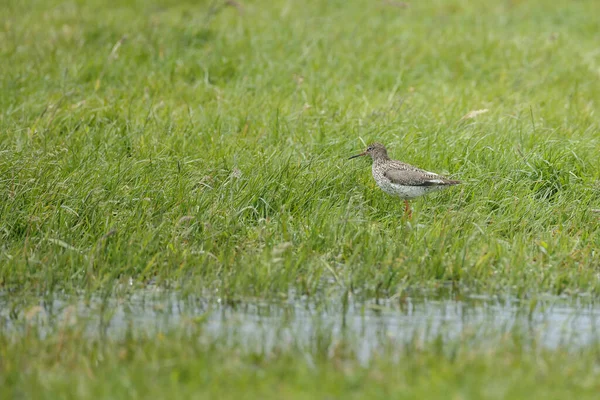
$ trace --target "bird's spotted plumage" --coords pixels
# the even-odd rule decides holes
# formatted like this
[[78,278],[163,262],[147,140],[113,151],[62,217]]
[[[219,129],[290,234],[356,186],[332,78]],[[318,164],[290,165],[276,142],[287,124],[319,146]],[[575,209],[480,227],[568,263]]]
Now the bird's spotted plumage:
[[461,183],[458,181],[445,178],[435,173],[429,172],[399,161],[392,160],[388,157],[386,147],[379,143],[374,143],[368,146],[366,151],[350,158],[368,155],[372,158],[373,162],[372,167],[372,174],[378,186],[386,193],[406,200],[421,196],[434,191],[440,190]]

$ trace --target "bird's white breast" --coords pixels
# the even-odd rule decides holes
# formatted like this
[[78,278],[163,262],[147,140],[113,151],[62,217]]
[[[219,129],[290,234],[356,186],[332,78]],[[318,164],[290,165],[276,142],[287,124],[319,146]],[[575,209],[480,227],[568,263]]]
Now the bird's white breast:
[[432,186],[405,186],[396,184],[389,182],[383,182],[378,182],[379,187],[385,192],[390,195],[397,196],[404,199],[409,199],[421,196],[439,188]]

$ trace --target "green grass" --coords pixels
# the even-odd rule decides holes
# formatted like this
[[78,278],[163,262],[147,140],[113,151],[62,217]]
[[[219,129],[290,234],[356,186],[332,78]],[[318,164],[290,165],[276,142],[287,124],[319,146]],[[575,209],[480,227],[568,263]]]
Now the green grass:
[[401,362],[385,354],[378,355],[367,364],[359,362],[352,352],[347,351],[344,342],[330,343],[326,339],[309,351],[294,346],[271,352],[231,350],[231,345],[224,346],[219,340],[208,342],[202,339],[201,329],[192,329],[191,336],[171,333],[150,337],[129,337],[118,340],[89,339],[76,329],[60,328],[51,339],[39,340],[34,331],[16,338],[0,334],[0,357],[0,393],[3,398],[108,398],[289,398],[298,399],[321,398],[341,399],[346,398],[411,398],[446,399],[450,398],[515,399],[545,398],[552,399],[577,398],[596,398],[600,386],[598,379],[598,362],[600,350],[597,346],[574,352],[564,348],[549,351],[520,342],[518,336],[509,336],[494,348],[468,345],[458,340],[441,346],[439,340],[429,343],[409,342],[399,347]]
[[[435,0],[399,7],[392,1],[240,1],[240,6],[224,6],[220,1],[130,0],[108,3],[98,0],[0,0],[0,292],[25,306],[53,293],[109,295],[118,284],[133,282],[134,289],[153,281],[164,287],[231,298],[283,298],[292,292],[334,302],[328,293],[351,292],[355,299],[400,296],[408,290],[450,286],[480,293],[534,297],[540,294],[585,294],[597,299],[600,289],[600,201],[599,136],[600,63],[597,1],[497,1]],[[110,359],[96,365],[106,381],[124,379],[113,388],[124,395],[129,378],[139,384],[153,377],[140,357],[121,363],[116,344],[76,340],[65,349],[76,358],[57,358],[34,367],[32,354],[21,359],[13,349],[29,345],[47,356],[56,339],[4,338],[0,349],[13,366],[1,366],[18,388],[20,371],[33,378],[32,392],[47,385],[62,394],[77,384],[102,398],[100,377],[86,378],[80,367],[101,353]],[[385,195],[374,185],[367,160],[346,160],[374,140],[385,143],[393,157],[464,181],[462,186],[413,201],[413,220],[405,220],[401,201]],[[550,351],[542,357],[507,351],[525,378],[522,388],[539,382],[541,390],[566,383],[556,371],[537,380],[534,368],[597,364],[597,352],[583,358]],[[323,376],[289,361],[297,354],[285,352],[263,371],[267,384],[283,387],[291,397],[307,379],[325,382]],[[416,374],[460,374],[475,371],[481,388],[494,373],[477,365],[496,365],[503,352],[474,352],[474,367],[466,359],[424,363]],[[427,389],[426,382],[395,380],[395,374],[409,374],[418,357],[390,368],[386,359],[373,368],[385,382],[365,384],[365,390],[397,391],[404,386]],[[356,367],[350,376],[336,369],[331,359],[318,366],[331,371],[332,379],[350,387],[364,383],[370,371]],[[147,342],[123,345],[135,354],[168,352],[178,341]],[[203,371],[211,365],[207,360],[189,361],[191,370]],[[297,380],[277,379],[278,370],[289,368]],[[208,357],[228,357],[231,349],[212,352]],[[462,119],[468,112],[489,109],[473,119]],[[499,376],[513,376],[508,361]],[[170,376],[156,380],[166,392]],[[43,380],[46,373],[56,377],[56,386]],[[250,379],[257,374],[245,371],[239,379]],[[184,350],[174,349],[175,360]]]
[[[142,282],[154,277],[161,282],[188,283],[237,295],[270,296],[294,288],[313,295],[334,270],[338,284],[366,294],[392,295],[406,286],[424,286],[450,280],[486,292],[597,292],[600,238],[599,215],[591,210],[600,208],[598,119],[595,111],[600,92],[595,1],[570,2],[548,10],[542,2],[493,3],[443,2],[413,5],[405,9],[368,2],[247,2],[242,9],[181,2],[129,2],[109,8],[102,2],[8,2],[2,21],[0,53],[2,75],[0,233],[2,239],[0,281],[5,287],[24,292],[107,288],[122,276]],[[367,160],[346,160],[371,139],[387,143],[393,157],[464,180],[462,187],[414,201],[416,215],[410,223],[403,220],[400,202],[381,193],[372,181]],[[490,111],[472,120],[460,120],[470,111],[485,108]]]

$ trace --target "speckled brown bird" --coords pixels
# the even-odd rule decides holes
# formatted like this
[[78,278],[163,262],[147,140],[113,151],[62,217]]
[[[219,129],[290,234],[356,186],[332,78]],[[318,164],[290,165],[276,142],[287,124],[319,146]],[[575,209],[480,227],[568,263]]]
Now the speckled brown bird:
[[364,152],[350,157],[350,159],[368,155],[372,158],[372,174],[378,186],[385,192],[391,195],[404,199],[405,203],[405,212],[411,217],[411,212],[408,200],[414,198],[455,185],[459,184],[461,181],[447,179],[435,173],[426,171],[400,161],[390,159],[384,145],[379,143],[372,143]]

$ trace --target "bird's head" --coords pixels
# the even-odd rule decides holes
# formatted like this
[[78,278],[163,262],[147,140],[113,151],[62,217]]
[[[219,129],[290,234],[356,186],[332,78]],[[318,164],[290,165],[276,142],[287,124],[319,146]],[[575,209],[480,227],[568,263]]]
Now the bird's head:
[[363,156],[369,155],[373,160],[381,158],[387,159],[388,157],[386,149],[384,145],[376,142],[369,145],[365,151],[359,154],[353,156],[348,159],[351,159]]

